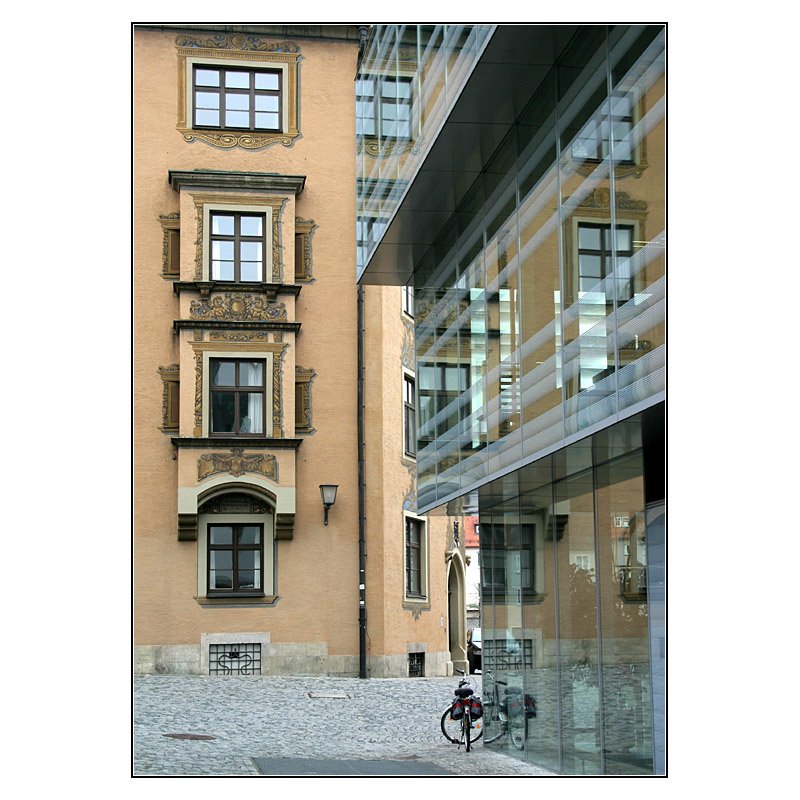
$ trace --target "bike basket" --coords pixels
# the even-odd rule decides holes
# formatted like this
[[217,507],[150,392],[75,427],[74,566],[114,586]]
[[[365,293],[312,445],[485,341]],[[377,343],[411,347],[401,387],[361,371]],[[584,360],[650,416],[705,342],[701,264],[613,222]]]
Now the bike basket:
[[471,716],[474,720],[483,716],[483,706],[482,702],[480,698],[476,696],[471,696],[467,702],[471,703],[470,704],[470,710]]
[[456,698],[451,705],[450,714],[451,719],[456,720],[460,720],[464,715],[464,706],[463,702],[460,698]]

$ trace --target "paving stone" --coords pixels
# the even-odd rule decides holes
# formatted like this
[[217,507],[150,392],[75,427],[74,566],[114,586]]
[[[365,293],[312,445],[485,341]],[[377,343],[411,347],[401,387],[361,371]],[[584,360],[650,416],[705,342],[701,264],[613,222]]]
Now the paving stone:
[[[134,678],[134,775],[260,775],[255,759],[307,759],[353,761],[376,760],[427,763],[454,775],[550,775],[547,771],[483,745],[480,739],[469,753],[443,739],[439,721],[458,681],[448,678],[390,679],[354,679],[307,677],[170,676],[151,675]],[[474,676],[479,694],[481,676]]]

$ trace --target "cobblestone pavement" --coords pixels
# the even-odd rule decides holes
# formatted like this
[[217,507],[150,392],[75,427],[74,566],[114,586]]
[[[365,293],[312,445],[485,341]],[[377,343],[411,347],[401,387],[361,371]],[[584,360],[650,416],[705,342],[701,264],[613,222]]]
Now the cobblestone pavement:
[[[440,719],[458,682],[453,678],[389,679],[344,679],[320,677],[243,677],[145,676],[134,678],[134,776],[173,775],[259,776],[253,758],[379,759],[429,762],[459,776],[539,776],[553,774],[485,746],[480,739],[470,753],[448,742],[441,734]],[[165,734],[189,734],[212,738],[174,738]],[[480,675],[473,678],[480,694]],[[323,695],[347,695],[342,698]]]

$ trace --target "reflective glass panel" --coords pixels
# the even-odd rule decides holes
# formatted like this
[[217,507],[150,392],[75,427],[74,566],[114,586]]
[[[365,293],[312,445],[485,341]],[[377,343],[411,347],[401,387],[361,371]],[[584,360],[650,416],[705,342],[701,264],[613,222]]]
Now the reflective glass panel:
[[280,87],[279,83],[280,79],[278,73],[255,73],[255,88],[259,90],[278,90]]

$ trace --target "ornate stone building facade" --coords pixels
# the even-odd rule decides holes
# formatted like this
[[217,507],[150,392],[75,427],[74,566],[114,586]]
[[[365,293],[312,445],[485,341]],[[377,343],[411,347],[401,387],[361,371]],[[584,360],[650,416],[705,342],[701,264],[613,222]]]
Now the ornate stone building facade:
[[[414,422],[403,396],[414,376],[412,309],[403,304],[400,287],[356,287],[355,131],[354,86],[361,32],[354,26],[140,26],[134,31],[135,221],[134,264],[135,352],[134,644],[137,672],[212,674],[443,675],[464,663],[463,558],[451,520],[417,515],[414,446],[403,431]],[[336,501],[323,517],[320,485],[337,484]]]

